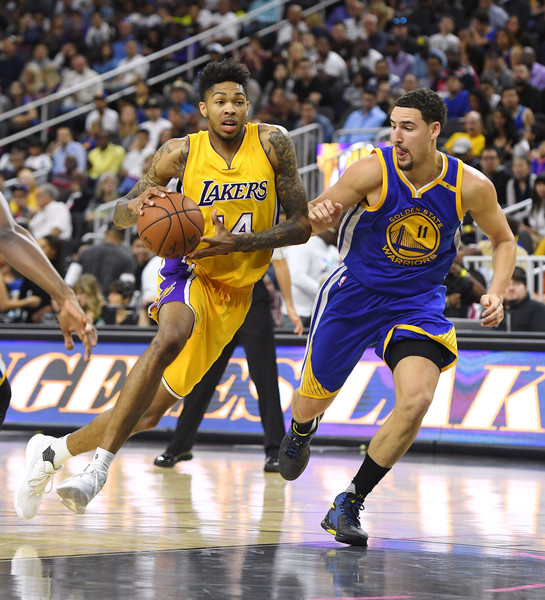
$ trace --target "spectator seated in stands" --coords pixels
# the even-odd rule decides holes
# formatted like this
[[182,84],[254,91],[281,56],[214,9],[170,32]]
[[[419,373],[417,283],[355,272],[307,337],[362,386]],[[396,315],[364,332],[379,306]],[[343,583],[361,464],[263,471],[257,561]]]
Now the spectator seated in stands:
[[451,268],[444,281],[446,288],[446,306],[444,311],[445,317],[462,318],[478,318],[479,315],[475,313],[473,305],[479,302],[482,295],[486,293],[486,284],[485,279],[482,274],[473,269],[465,269],[463,265],[463,258],[466,252],[464,244],[460,243],[458,252]]
[[96,277],[104,294],[108,293],[110,283],[115,279],[134,280],[134,275],[136,264],[133,254],[124,244],[124,233],[112,224],[107,230],[103,241],[85,247],[79,251],[77,257],[69,266],[65,278],[66,283],[72,287],[81,274],[91,274]]
[[72,287],[77,299],[85,313],[92,321],[95,325],[99,321],[102,312],[102,308],[107,304],[97,279],[93,274],[85,273],[78,278],[74,283]]
[[0,158],[0,172],[6,180],[16,178],[18,173],[23,167],[27,154],[23,147],[17,146],[13,146],[8,153],[6,151]]
[[157,97],[151,97],[144,106],[146,120],[140,124],[140,128],[148,130],[150,137],[150,145],[156,150],[159,146],[159,140],[161,132],[165,129],[169,129],[173,126],[168,120],[162,117],[162,105]]
[[372,130],[385,126],[388,120],[388,116],[376,105],[376,93],[369,88],[362,90],[362,103],[361,108],[350,113],[343,124],[342,129],[350,130],[355,129],[370,129],[371,131],[364,132],[344,133],[338,136],[337,141],[343,143],[355,143],[373,140],[377,132]]
[[507,181],[506,190],[506,205],[511,206],[531,197],[537,175],[530,171],[530,163],[527,157],[520,156],[513,159],[511,168],[513,176]]
[[88,160],[89,166],[88,173],[91,178],[96,179],[106,172],[111,172],[117,175],[121,170],[126,153],[124,148],[120,145],[112,142],[110,133],[104,130],[97,133],[97,146],[88,153]]
[[296,122],[294,127],[297,128],[316,123],[319,125],[322,131],[322,142],[329,143],[332,141],[334,130],[332,123],[326,116],[319,113],[318,110],[318,105],[312,99],[305,99],[301,104],[301,117]]
[[143,166],[147,158],[155,153],[154,148],[149,143],[149,131],[146,129],[138,129],[135,139],[125,157],[121,170],[121,174],[123,178],[118,190],[120,195],[127,194],[134,186],[143,174]]
[[28,190],[26,186],[20,183],[16,183],[11,189],[12,193],[10,201],[10,209],[15,220],[18,224],[28,229],[28,224],[33,213],[29,207],[28,202]]
[[87,171],[87,153],[83,145],[79,142],[74,140],[70,127],[60,126],[56,132],[56,140],[49,147],[48,152],[51,156],[53,161],[53,166],[51,174],[51,183],[61,187],[67,187],[69,179],[67,172],[66,161],[67,156],[72,156],[75,160],[74,168],[77,168],[83,171]]
[[503,304],[505,313],[504,319],[496,328],[501,331],[514,331],[541,332],[545,331],[545,304],[530,298],[527,286],[527,273],[522,267],[517,266],[514,270],[511,280],[505,292]]
[[[41,303],[36,306],[28,306],[21,311],[21,321],[29,323],[55,323],[56,319],[55,312],[60,308],[57,306],[53,306],[53,302],[50,296],[43,289],[28,278],[23,278],[20,293],[20,298],[37,297],[41,298]],[[63,243],[56,235],[48,235],[37,240],[40,247],[61,277],[64,277],[65,270],[64,251]]]
[[93,123],[98,122],[99,127],[97,128],[100,130],[106,131],[111,134],[117,134],[119,129],[119,115],[117,111],[107,105],[107,95],[105,91],[98,91],[94,97],[95,109],[88,113],[85,123],[86,132],[90,130]]
[[480,170],[480,163],[478,158],[474,156],[471,141],[467,138],[463,137],[458,139],[453,143],[452,148],[452,155],[458,158],[468,165]]
[[134,284],[117,279],[110,283],[107,299],[108,303],[102,309],[99,324],[110,325],[137,325],[139,317],[139,306],[135,306],[131,304],[134,293]]
[[506,187],[510,177],[510,173],[502,163],[500,155],[495,147],[485,147],[481,153],[480,162],[480,169],[492,182],[496,190],[498,202],[502,207],[506,207]]
[[452,147],[455,141],[460,138],[465,138],[469,139],[472,145],[473,153],[476,157],[480,157],[481,153],[485,146],[484,124],[483,123],[482,116],[477,111],[470,111],[465,116],[463,122],[464,132],[454,132],[447,140],[444,144],[444,149],[447,153],[452,154]]
[[534,247],[533,254],[541,255],[545,255],[545,175],[539,175],[534,182],[534,188],[531,196],[532,200],[532,205],[530,213],[524,220],[521,228],[526,230],[531,235]]
[[455,72],[452,72],[448,75],[446,83],[448,91],[448,95],[444,98],[447,109],[447,119],[463,118],[470,111],[469,98],[469,94],[468,90],[464,89],[462,81],[459,75]]
[[45,152],[44,145],[39,137],[32,137],[29,143],[28,150],[28,154],[24,162],[24,166],[29,169],[34,173],[38,185],[40,185],[47,182],[53,166],[52,158]]
[[70,240],[72,233],[72,223],[70,213],[68,207],[62,202],[58,201],[59,193],[58,189],[52,184],[45,184],[38,187],[36,193],[36,197],[38,208],[37,212],[31,217],[29,224],[29,228],[33,236],[37,239],[45,237],[49,235],[56,235],[62,240]]

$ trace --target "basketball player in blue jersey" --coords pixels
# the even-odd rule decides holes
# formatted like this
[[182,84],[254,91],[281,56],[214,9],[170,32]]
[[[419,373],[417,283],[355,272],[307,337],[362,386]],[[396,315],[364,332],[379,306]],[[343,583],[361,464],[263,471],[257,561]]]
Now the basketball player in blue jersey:
[[[154,197],[165,195],[167,183],[173,178],[181,180],[184,193],[198,203],[205,218],[205,231],[199,247],[188,257],[163,261],[159,274],[159,296],[149,313],[158,320],[158,330],[149,347],[134,365],[125,382],[114,408],[98,416],[88,425],[63,438],[42,437],[37,441],[30,440],[25,475],[15,494],[15,507],[19,516],[28,519],[36,515],[47,486],[64,461],[74,455],[96,449],[93,460],[85,471],[62,482],[57,491],[64,505],[80,515],[106,481],[109,466],[115,454],[132,433],[154,427],[169,408],[190,392],[214,362],[242,324],[250,306],[253,284],[263,276],[270,262],[272,248],[306,242],[311,232],[306,194],[298,171],[293,145],[285,130],[273,125],[246,123],[249,107],[247,99],[248,69],[234,59],[210,62],[200,74],[199,83],[200,112],[208,120],[208,130],[166,142],[157,152],[148,171],[126,197],[118,200],[113,220],[120,229],[135,225],[144,205],[154,205]],[[287,218],[279,223],[280,204]]]
[[330,405],[368,346],[376,345],[376,352],[392,370],[396,400],[392,412],[370,442],[365,460],[349,487],[337,496],[321,525],[339,541],[353,545],[366,545],[368,536],[360,526],[359,512],[367,495],[409,448],[432,401],[440,373],[454,365],[457,356],[456,339],[452,324],[444,317],[445,289],[442,283],[457,253],[454,240],[464,214],[468,211],[494,246],[494,274],[489,290],[479,299],[484,309],[480,323],[488,328],[497,325],[503,318],[502,300],[515,264],[515,240],[499,206],[494,187],[484,175],[455,158],[436,151],[436,141],[447,116],[444,101],[429,89],[416,89],[397,99],[391,114],[392,148],[378,149],[349,167],[334,185],[310,203],[309,216],[314,234],[336,224],[344,212],[339,231],[339,248],[343,262],[321,287],[313,312],[300,387],[293,396],[291,428],[281,444],[279,460],[281,476],[294,481],[304,471],[310,456],[309,444],[316,432],[321,416]]
[[[93,346],[96,345],[96,332],[90,320],[82,310],[72,289],[66,285],[30,233],[14,221],[8,203],[4,196],[0,192],[0,251],[10,265],[23,275],[44,289],[58,305],[60,309],[57,315],[67,351],[73,349],[72,333],[76,333],[84,345],[84,356],[87,361]],[[3,423],[11,398],[11,390],[6,371],[6,366],[0,356],[0,427]]]

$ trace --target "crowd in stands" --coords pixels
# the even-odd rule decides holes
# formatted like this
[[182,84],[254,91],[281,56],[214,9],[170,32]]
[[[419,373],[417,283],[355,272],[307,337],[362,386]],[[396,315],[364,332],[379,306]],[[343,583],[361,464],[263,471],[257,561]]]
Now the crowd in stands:
[[[252,77],[249,92],[252,120],[277,124],[291,129],[317,123],[324,142],[348,143],[373,141],[378,131],[389,126],[389,117],[395,98],[417,87],[429,87],[445,97],[448,120],[439,140],[440,148],[483,172],[494,182],[502,208],[531,198],[531,209],[514,224],[523,253],[545,255],[545,3],[541,0],[343,0],[318,13],[311,11],[315,3],[305,0],[272,7],[244,24],[238,17],[267,4],[266,0],[193,0],[184,3],[162,0],[41,0],[38,7],[28,0],[14,0],[0,5],[0,115],[62,90],[72,90],[45,110],[30,107],[0,122],[0,187],[10,202],[14,217],[49,250],[53,263],[74,288],[96,323],[150,323],[142,307],[152,301],[157,262],[134,237],[131,248],[124,237],[109,228],[98,241],[93,220],[101,206],[128,192],[149,166],[151,157],[164,141],[206,128],[196,97],[196,71],[191,71],[151,85],[153,77],[205,54],[212,60],[232,55],[247,65]],[[6,265],[0,265],[0,314],[5,321],[48,322],[54,307]],[[486,277],[463,268],[463,251],[452,269],[448,311],[468,317],[479,293],[486,285]],[[2,139],[52,118],[89,105],[93,108],[36,134],[2,145]],[[484,253],[468,215],[462,231],[463,249]],[[161,49],[209,31],[201,40],[150,62],[145,58]],[[225,46],[247,35],[249,43],[228,53]],[[127,68],[102,82],[95,78],[120,67]],[[113,101],[110,96],[131,86],[135,90]],[[462,275],[474,281],[470,289],[456,280]],[[264,26],[272,30],[261,36]]]

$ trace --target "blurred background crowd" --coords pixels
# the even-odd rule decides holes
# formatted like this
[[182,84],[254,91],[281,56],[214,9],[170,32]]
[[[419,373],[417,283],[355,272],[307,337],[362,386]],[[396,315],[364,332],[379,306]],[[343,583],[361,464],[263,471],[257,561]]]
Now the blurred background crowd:
[[[252,121],[280,124],[291,132],[312,124],[319,126],[321,142],[346,144],[376,141],[388,127],[394,99],[416,87],[429,87],[445,97],[448,119],[439,141],[440,148],[483,172],[495,185],[500,205],[507,210],[526,201],[527,210],[510,211],[509,222],[518,239],[520,256],[545,256],[545,2],[541,0],[343,0],[318,9],[311,0],[282,4],[274,3],[251,20],[240,17],[268,4],[268,0],[40,0],[8,0],[0,4],[0,115],[16,114],[0,120],[0,186],[18,223],[28,228],[98,325],[152,325],[144,308],[154,299],[158,263],[135,234],[130,240],[113,226],[96,231],[96,211],[129,191],[146,170],[154,153],[167,140],[206,128],[196,97],[197,68],[161,80],[161,74],[201,57],[211,61],[232,55],[248,66],[251,76],[249,95]],[[486,256],[490,249],[467,216],[461,233],[460,252],[447,279],[447,316],[476,319],[475,307],[488,282],[486,268],[465,268],[464,258],[471,255]],[[333,232],[310,241],[308,248],[289,248],[285,254],[292,273],[293,297],[301,317],[308,318],[319,283],[338,261]],[[50,299],[18,275],[0,256],[0,318],[5,322],[50,323],[55,319]],[[502,327],[515,330],[545,330],[543,290],[536,294],[534,263],[514,273],[506,302],[509,317]],[[184,40],[189,43],[151,61],[147,58]],[[34,101],[69,90],[45,106],[33,106]],[[249,41],[240,47],[234,44],[244,36]],[[110,78],[96,78],[118,68]],[[44,130],[37,127],[46,120],[52,122]],[[278,297],[272,303],[281,314]]]

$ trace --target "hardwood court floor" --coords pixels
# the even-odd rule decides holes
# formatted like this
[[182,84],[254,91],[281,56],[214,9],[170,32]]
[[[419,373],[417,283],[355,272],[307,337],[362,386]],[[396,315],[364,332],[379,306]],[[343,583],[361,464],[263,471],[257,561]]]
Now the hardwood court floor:
[[[263,451],[258,447],[197,446],[194,459],[167,470],[153,467],[153,458],[164,450],[164,443],[131,441],[114,461],[107,484],[82,517],[72,514],[60,504],[54,491],[45,497],[40,514],[30,522],[19,519],[12,508],[12,494],[24,465],[24,449],[30,434],[3,431],[0,435],[2,489],[0,493],[0,598],[8,600],[107,600],[114,599],[251,600],[409,599],[428,600],[541,600],[545,598],[545,472],[541,463],[517,459],[503,459],[406,455],[369,498],[361,522],[370,535],[368,549],[343,546],[319,526],[335,494],[343,490],[358,468],[362,458],[355,450],[314,448],[308,470],[295,482],[284,482],[279,475],[263,473]],[[78,457],[69,462],[54,482],[83,469],[89,457]]]

